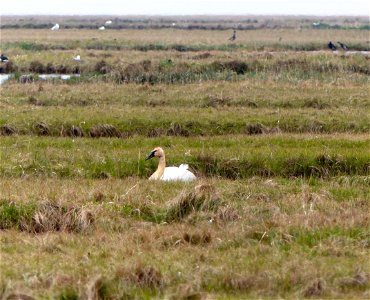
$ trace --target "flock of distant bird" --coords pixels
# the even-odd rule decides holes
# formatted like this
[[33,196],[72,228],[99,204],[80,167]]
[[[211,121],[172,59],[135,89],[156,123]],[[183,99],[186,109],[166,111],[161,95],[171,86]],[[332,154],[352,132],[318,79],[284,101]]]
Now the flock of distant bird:
[[[328,44],[328,48],[332,50],[332,51],[336,51],[337,49],[337,47],[330,41]],[[338,43],[340,46],[344,51],[348,51],[349,49],[347,45],[338,41]]]
[[[110,25],[112,24],[112,20],[107,20],[103,26],[99,26],[98,29],[99,30],[105,30],[105,26]],[[60,29],[60,26],[57,22],[51,29],[52,31],[56,31]]]
[[[349,49],[349,47],[345,44],[341,42],[338,41],[339,46],[345,51],[348,51]],[[332,51],[336,51],[337,49],[337,47],[330,41],[328,44],[328,48],[332,50]],[[236,39],[236,30],[233,30],[233,34],[232,35],[228,40],[232,42],[234,42]]]
[[[327,46],[329,46],[327,47],[333,51],[335,51],[337,50],[337,46],[333,43],[330,41]],[[345,44],[341,42],[338,41],[339,46],[345,51],[349,51],[349,47]],[[234,42],[236,39],[236,31],[234,28],[232,36],[228,39],[229,41]],[[1,54],[0,58],[0,62],[7,62],[9,59],[5,55]],[[51,30],[55,31],[60,29],[60,27],[58,23],[51,28]],[[81,61],[81,59],[80,55],[78,55],[72,58],[75,61]],[[112,23],[112,21],[111,20],[107,20],[105,23],[105,25],[111,25]],[[101,30],[105,30],[105,26],[101,26],[97,29]],[[172,25],[176,25],[174,22]]]

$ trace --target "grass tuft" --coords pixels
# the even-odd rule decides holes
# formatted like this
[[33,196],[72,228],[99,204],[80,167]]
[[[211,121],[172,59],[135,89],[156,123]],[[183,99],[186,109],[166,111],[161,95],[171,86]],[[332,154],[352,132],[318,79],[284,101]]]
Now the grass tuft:
[[303,296],[307,298],[314,297],[318,297],[322,295],[324,291],[324,282],[320,279],[316,279],[307,286],[303,291]]
[[233,276],[229,276],[229,277],[225,279],[225,284],[228,288],[233,290],[236,291],[245,291],[253,287],[255,282],[255,278],[247,276],[235,275]]
[[0,135],[8,136],[12,135],[17,134],[18,131],[17,128],[11,125],[7,124],[6,124],[0,127]]
[[79,298],[78,294],[74,289],[70,288],[66,288],[60,292],[58,299],[61,300],[78,300]]
[[190,244],[195,245],[203,245],[211,243],[212,239],[212,236],[210,232],[204,231],[196,231],[194,232],[188,232],[184,233],[183,238],[184,241]]
[[50,202],[46,202],[41,204],[38,210],[33,217],[31,224],[28,225],[27,231],[38,233],[54,231],[81,232],[87,229],[92,223],[94,219],[93,214],[90,210],[84,209],[82,208],[80,209],[72,207],[66,207]]
[[83,137],[85,136],[85,132],[84,131],[81,127],[73,125],[71,125],[65,129],[62,126],[61,135],[62,136],[79,137]]
[[115,127],[113,125],[107,124],[102,124],[100,125],[95,125],[91,128],[89,133],[91,137],[97,138],[100,137],[120,137],[122,136],[120,131]]
[[86,298],[89,300],[95,300],[110,299],[109,294],[109,289],[108,284],[105,279],[101,276],[97,276],[89,282],[87,287],[86,294]]
[[3,299],[10,300],[35,300],[35,298],[26,294],[20,293],[13,293],[9,294],[6,298]]
[[342,279],[339,284],[342,290],[359,289],[366,289],[370,284],[370,275],[365,273],[366,272],[359,272],[359,271],[352,277],[347,277]]
[[145,266],[141,264],[137,264],[135,267],[127,268],[128,267],[123,268],[119,268],[116,272],[116,278],[125,282],[132,285],[142,288],[146,288],[154,290],[160,290],[164,285],[164,279],[162,273],[158,270],[152,266]]
[[193,212],[198,211],[216,211],[221,203],[222,202],[220,194],[216,191],[215,187],[209,184],[200,184],[193,189],[189,191],[184,191],[170,203],[169,207],[166,214],[166,220],[169,222],[178,221],[184,218]]
[[42,136],[50,135],[51,134],[50,129],[48,124],[44,122],[39,122],[35,124],[34,127],[35,132],[39,135]]
[[245,132],[250,135],[264,134],[263,133],[265,132],[266,128],[262,124],[258,123],[254,124],[250,124],[246,125]]
[[172,123],[170,127],[167,131],[167,135],[170,136],[185,136],[185,137],[189,136],[189,131],[182,125],[178,123]]

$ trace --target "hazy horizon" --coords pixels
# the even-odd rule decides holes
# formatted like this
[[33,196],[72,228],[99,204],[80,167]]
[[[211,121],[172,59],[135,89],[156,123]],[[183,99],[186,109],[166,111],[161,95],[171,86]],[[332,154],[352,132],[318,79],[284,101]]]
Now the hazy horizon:
[[134,2],[111,0],[104,0],[103,2],[98,0],[76,0],[70,3],[62,2],[48,2],[41,0],[12,0],[2,7],[1,16],[34,15],[74,16],[97,15],[124,16],[188,16],[192,15],[199,16],[203,15],[218,16],[230,15],[235,16],[251,15],[302,16],[369,16],[369,2],[365,0],[354,0],[350,1],[344,0],[304,0],[300,1],[290,0],[282,0],[278,1],[272,0],[189,0],[160,0],[156,1],[144,0],[138,0]]

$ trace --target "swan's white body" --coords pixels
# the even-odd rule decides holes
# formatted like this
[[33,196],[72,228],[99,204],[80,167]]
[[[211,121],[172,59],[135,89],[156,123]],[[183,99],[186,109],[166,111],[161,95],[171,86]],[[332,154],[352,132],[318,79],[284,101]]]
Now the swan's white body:
[[80,61],[81,60],[80,55],[75,56],[77,57],[73,57],[73,60],[76,61]]
[[191,181],[196,180],[196,176],[188,170],[188,164],[182,164],[178,167],[173,166],[171,167],[165,167],[165,155],[163,149],[157,146],[150,154],[146,159],[147,160],[154,157],[158,157],[159,161],[157,170],[149,177],[149,180],[175,181],[182,181],[187,182]]
[[54,31],[56,30],[59,30],[59,24],[56,24],[50,29]]
[[113,23],[112,22],[111,20],[107,20],[105,23],[105,25],[109,25]]
[[173,166],[171,167],[166,167],[162,176],[159,180],[166,181],[183,181],[187,182],[191,181],[196,180],[196,176],[191,172],[188,169],[188,165],[186,164],[182,164],[178,167]]
[[101,30],[105,30],[105,28],[106,27],[102,26],[97,29]]

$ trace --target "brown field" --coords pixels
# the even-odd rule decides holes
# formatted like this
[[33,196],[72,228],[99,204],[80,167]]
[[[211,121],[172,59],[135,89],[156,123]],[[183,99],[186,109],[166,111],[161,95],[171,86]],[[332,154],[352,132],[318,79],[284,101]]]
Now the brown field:
[[[178,43],[183,44],[201,44],[214,45],[227,43],[227,39],[231,36],[231,32],[223,30],[219,31],[199,30],[192,31],[190,35],[186,30],[168,29],[136,30],[132,29],[100,31],[96,30],[62,29],[57,32],[50,31],[49,29],[1,29],[1,39],[2,43],[25,41],[40,42],[61,42],[69,40],[77,40],[81,41],[93,39],[104,40],[111,40],[115,39],[125,43],[169,43],[174,44]],[[320,43],[332,40],[344,40],[348,43],[361,43],[369,40],[368,31],[348,30],[333,30],[327,31],[323,30],[303,29],[283,29],[269,30],[258,30],[242,31],[238,32],[237,43],[249,44],[278,43]]]

